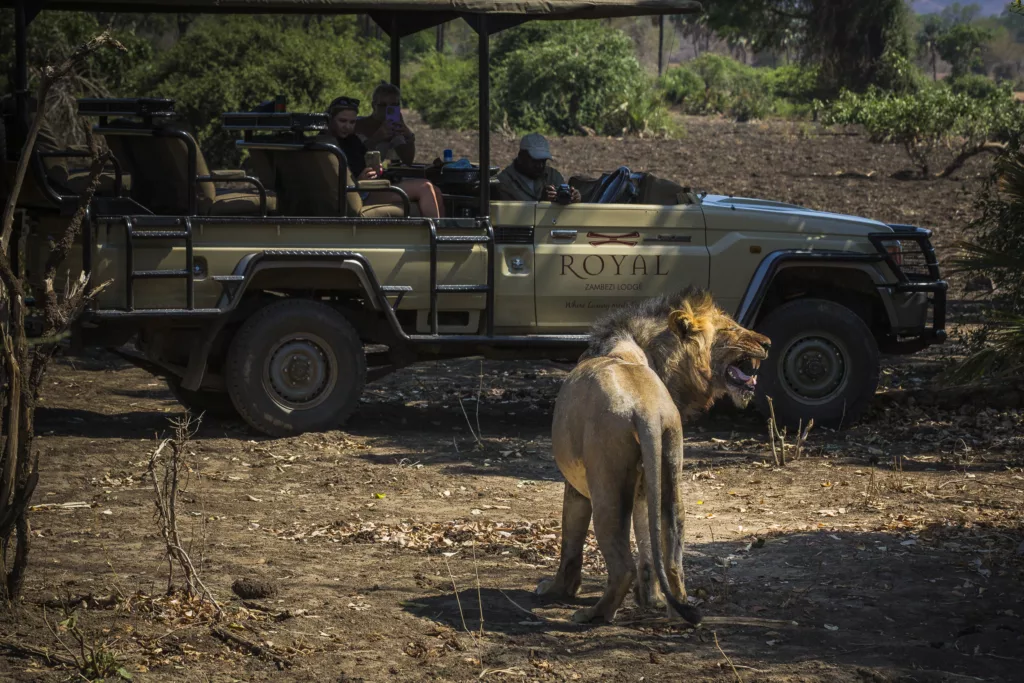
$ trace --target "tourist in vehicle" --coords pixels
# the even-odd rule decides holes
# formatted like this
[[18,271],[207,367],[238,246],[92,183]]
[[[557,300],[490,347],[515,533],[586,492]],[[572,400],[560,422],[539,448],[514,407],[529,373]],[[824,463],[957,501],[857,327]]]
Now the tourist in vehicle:
[[[381,178],[383,171],[382,167],[368,168],[365,161],[367,147],[356,132],[359,100],[348,97],[337,97],[328,108],[328,132],[345,155],[353,178],[360,180],[371,180]],[[407,179],[397,184],[409,197],[411,201],[418,202],[421,216],[436,218],[444,216],[444,206],[442,194],[428,181],[420,179]],[[394,193],[379,191],[359,193],[366,204],[399,204]]]
[[[557,201],[559,188],[566,183],[562,175],[547,163],[552,157],[549,144],[545,137],[538,133],[530,133],[521,139],[519,153],[512,163],[498,174],[498,198],[513,201]],[[576,188],[569,188],[568,204],[581,202],[581,194]]]
[[[355,132],[362,138],[368,149],[381,151],[382,158],[391,161],[398,161],[408,165],[413,163],[416,155],[415,135],[405,123],[400,111],[401,99],[399,87],[389,83],[382,83],[374,89],[371,99],[372,110],[369,116],[359,118],[356,123]],[[388,116],[388,108],[392,108],[392,116]]]

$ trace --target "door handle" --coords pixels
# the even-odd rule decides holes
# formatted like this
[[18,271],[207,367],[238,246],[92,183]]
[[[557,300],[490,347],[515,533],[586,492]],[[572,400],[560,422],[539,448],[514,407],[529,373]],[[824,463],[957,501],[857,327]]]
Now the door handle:
[[662,234],[650,239],[650,241],[680,243],[690,243],[692,240],[692,236],[688,235],[666,235]]
[[554,239],[575,239],[577,235],[578,230],[557,229],[555,230],[551,230],[551,237]]

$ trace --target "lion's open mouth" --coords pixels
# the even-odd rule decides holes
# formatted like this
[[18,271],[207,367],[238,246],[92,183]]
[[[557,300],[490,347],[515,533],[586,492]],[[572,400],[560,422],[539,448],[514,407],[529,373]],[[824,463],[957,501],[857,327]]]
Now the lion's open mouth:
[[753,392],[756,388],[757,376],[756,378],[757,366],[753,359],[748,357],[728,366],[726,370],[726,377],[728,382],[735,387]]

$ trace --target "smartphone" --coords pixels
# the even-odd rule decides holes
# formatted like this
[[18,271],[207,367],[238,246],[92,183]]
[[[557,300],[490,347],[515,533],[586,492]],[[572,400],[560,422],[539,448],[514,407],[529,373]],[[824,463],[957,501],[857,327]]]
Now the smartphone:
[[402,118],[401,116],[400,107],[396,106],[386,106],[386,121],[390,122],[394,124],[401,122]]
[[371,168],[381,168],[381,152],[378,150],[366,151],[364,159],[366,167]]

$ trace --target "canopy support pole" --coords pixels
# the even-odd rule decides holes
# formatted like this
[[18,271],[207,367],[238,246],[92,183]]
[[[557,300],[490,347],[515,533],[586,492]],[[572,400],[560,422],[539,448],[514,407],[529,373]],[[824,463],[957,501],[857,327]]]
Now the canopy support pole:
[[478,70],[479,92],[479,155],[481,216],[489,216],[490,190],[490,111],[489,36],[487,24],[488,16],[482,13],[479,17],[478,34]]
[[[28,77],[27,54],[27,31],[26,0],[18,0],[15,6],[15,56],[14,89],[15,103],[18,119],[16,125],[19,129],[24,125],[28,117]],[[19,135],[25,131],[19,131]]]
[[663,69],[665,26],[665,15],[659,15],[658,19],[659,23],[659,36],[658,59],[658,72],[659,78],[663,73]]
[[400,88],[401,68],[401,38],[399,33],[398,20],[398,14],[392,11],[391,16],[389,35],[390,39],[390,82],[395,86]]

